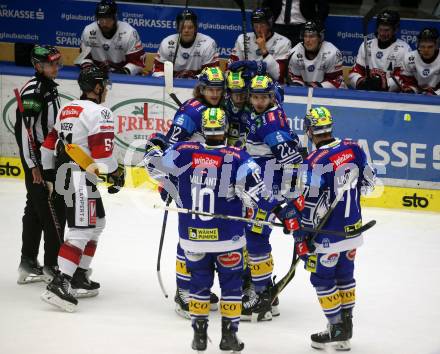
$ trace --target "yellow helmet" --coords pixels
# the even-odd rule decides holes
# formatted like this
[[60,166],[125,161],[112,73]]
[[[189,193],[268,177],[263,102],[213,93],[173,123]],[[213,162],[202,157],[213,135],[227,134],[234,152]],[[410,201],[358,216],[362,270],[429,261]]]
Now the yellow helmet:
[[252,78],[250,88],[250,93],[253,94],[273,94],[274,92],[274,83],[272,79],[269,76],[265,75],[257,75]]
[[202,116],[202,131],[205,137],[207,136],[220,135],[225,134],[226,128],[226,118],[225,111],[220,108],[208,108],[203,111]]
[[198,80],[200,85],[204,86],[225,88],[224,87],[225,81],[223,72],[222,71],[220,67],[207,67],[202,70],[202,71],[199,76]]
[[311,109],[306,115],[304,121],[304,128],[306,131],[311,128],[313,134],[318,135],[326,133],[331,133],[333,129],[332,124],[333,126],[333,119],[331,114],[329,110],[325,107],[320,107]]
[[229,72],[227,76],[226,85],[228,91],[234,93],[242,93],[247,91],[247,87],[246,82],[242,76],[242,72],[240,71],[238,72]]

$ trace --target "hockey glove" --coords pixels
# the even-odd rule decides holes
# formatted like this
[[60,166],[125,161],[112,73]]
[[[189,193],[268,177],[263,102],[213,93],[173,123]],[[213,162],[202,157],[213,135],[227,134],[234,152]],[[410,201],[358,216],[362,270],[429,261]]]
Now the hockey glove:
[[284,225],[283,232],[286,234],[290,234],[300,230],[301,224],[301,212],[304,208],[304,198],[302,195],[295,199],[285,202],[284,202],[275,207],[272,211],[283,224]]
[[165,151],[169,146],[170,145],[167,138],[164,134],[160,133],[154,133],[149,136],[146,146],[146,151],[150,150],[151,148],[155,146],[159,147],[162,151]]
[[108,175],[108,181],[111,185],[108,188],[108,193],[113,194],[119,192],[122,187],[124,186],[125,182],[125,171],[124,166],[120,165],[119,165],[116,171]]
[[316,247],[314,246],[314,242],[312,238],[312,234],[304,232],[300,230],[300,231],[296,232],[294,237],[295,241],[295,246],[296,252],[299,257],[303,257],[315,252]]
[[172,200],[172,198],[170,194],[168,192],[163,186],[163,184],[159,184],[158,186],[158,190],[160,194],[161,198],[166,204],[170,204]]
[[308,157],[309,153],[307,147],[300,147],[298,150],[299,153],[303,159],[304,160]]

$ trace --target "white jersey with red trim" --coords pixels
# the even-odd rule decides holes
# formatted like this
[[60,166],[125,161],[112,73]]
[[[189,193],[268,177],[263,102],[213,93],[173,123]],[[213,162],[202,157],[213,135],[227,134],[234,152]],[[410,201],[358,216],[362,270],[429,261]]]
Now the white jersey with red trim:
[[57,137],[65,143],[70,143],[79,145],[83,151],[93,158],[102,173],[110,173],[115,171],[118,166],[117,161],[113,154],[114,126],[114,121],[112,113],[108,108],[88,100],[75,100],[62,107],[58,114],[54,128],[45,141],[42,148],[42,154],[43,168],[46,169],[54,168],[54,161],[53,154]]
[[332,43],[325,41],[323,41],[318,53],[314,59],[310,60],[306,57],[305,49],[302,43],[298,43],[291,51],[291,57],[289,63],[289,75],[293,83],[303,86],[321,86],[325,88],[346,88],[343,78],[343,68],[342,70],[343,61],[341,52]]
[[99,66],[103,66],[110,70],[115,69],[119,69],[123,67],[129,70],[131,75],[136,75],[143,69],[144,65],[143,59],[144,53],[143,46],[137,31],[129,24],[122,21],[118,21],[116,31],[112,38],[108,39],[102,34],[97,22],[93,22],[84,28],[81,39],[81,53],[75,61],[75,64],[82,65],[88,63],[94,63]]
[[404,61],[400,77],[402,86],[404,88],[410,88],[416,93],[420,92],[433,93],[440,96],[440,54],[438,54],[435,60],[430,63],[425,63],[416,49],[406,55]]
[[[368,57],[367,59],[369,67],[372,72],[384,73],[387,77],[388,91],[399,91],[399,86],[398,82],[401,68],[403,64],[404,56],[411,51],[411,47],[407,43],[400,39],[396,39],[390,46],[384,49],[379,48],[377,37],[367,41],[368,53]],[[361,43],[357,56],[355,65],[350,72],[349,77],[349,86],[356,89],[356,84],[360,77],[366,77],[365,66],[365,56],[364,45]]]
[[[177,76],[184,71],[192,72],[194,76],[200,73],[204,67],[211,67],[219,65],[217,45],[214,39],[202,33],[197,33],[194,42],[190,47],[186,48],[180,44],[177,53],[176,59],[174,65],[174,75]],[[158,51],[155,57],[153,71],[153,76],[159,77],[164,75],[164,62],[169,61],[173,62],[173,59],[178,41],[179,34],[177,33],[163,39],[161,43]]]
[[[247,42],[248,60],[257,60],[266,62],[267,66],[267,74],[273,79],[277,81],[284,82],[284,78],[286,71],[287,62],[291,48],[291,43],[289,39],[275,32],[266,42],[266,47],[269,53],[264,59],[256,42],[256,35],[252,32],[247,33],[248,40]],[[230,62],[241,60],[245,60],[243,37],[243,34],[238,36],[230,57]]]

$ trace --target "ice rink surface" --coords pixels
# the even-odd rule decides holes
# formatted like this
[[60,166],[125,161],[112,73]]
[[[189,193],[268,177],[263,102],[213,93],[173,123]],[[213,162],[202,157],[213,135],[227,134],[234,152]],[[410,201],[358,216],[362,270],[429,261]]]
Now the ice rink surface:
[[[176,215],[169,215],[162,262],[162,276],[170,297],[166,300],[160,290],[156,276],[156,261],[163,211],[151,209],[152,204],[160,200],[151,191],[126,189],[115,195],[102,192],[107,215],[107,227],[100,240],[93,264],[93,279],[102,283],[99,297],[80,300],[77,312],[72,314],[62,312],[41,301],[39,297],[44,289],[43,283],[16,285],[21,243],[21,219],[25,202],[24,182],[2,179],[0,183],[1,232],[2,244],[0,251],[0,354],[141,354],[154,353],[179,354],[194,353],[190,347],[192,336],[190,322],[179,317],[174,312],[173,296],[175,289],[174,273],[177,236]],[[354,336],[352,340],[352,353],[367,354],[379,353],[388,354],[440,354],[440,215],[379,209],[364,209],[364,220],[377,219],[377,225],[365,235],[365,245],[358,250],[355,273],[357,281],[357,304],[354,314]],[[310,347],[310,334],[325,329],[325,320],[306,272],[301,266],[295,277],[280,297],[281,316],[267,323],[241,323],[239,337],[247,344],[243,353],[256,354],[288,354],[317,352]],[[275,263],[275,273],[282,277],[291,263],[292,239],[277,229],[272,235]],[[211,313],[209,335],[212,341],[205,354],[222,352],[218,349],[220,337],[220,313]]]

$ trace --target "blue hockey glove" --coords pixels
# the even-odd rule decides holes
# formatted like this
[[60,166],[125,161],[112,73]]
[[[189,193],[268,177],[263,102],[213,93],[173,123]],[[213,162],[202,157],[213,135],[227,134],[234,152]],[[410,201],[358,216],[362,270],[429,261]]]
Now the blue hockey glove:
[[146,146],[146,151],[150,150],[152,147],[157,146],[163,151],[165,151],[169,146],[170,145],[167,138],[164,134],[160,133],[152,133],[148,138]]
[[285,234],[289,234],[294,233],[300,230],[301,224],[301,212],[304,208],[304,198],[302,195],[295,199],[285,202],[284,202],[275,207],[272,211],[283,224],[284,226],[283,231]]

